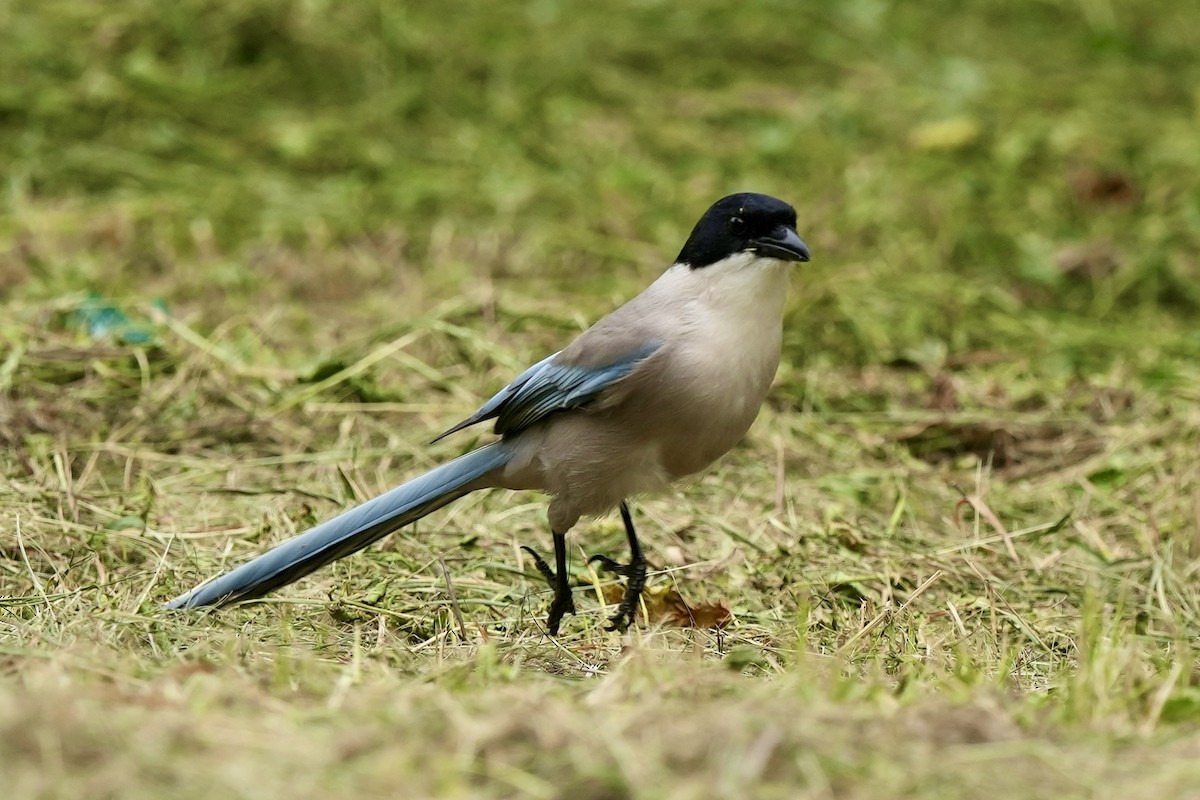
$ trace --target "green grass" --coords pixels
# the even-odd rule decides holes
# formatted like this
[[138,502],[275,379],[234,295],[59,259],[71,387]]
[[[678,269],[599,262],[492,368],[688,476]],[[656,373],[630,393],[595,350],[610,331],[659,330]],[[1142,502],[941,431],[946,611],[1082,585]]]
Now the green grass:
[[[1200,21],[1189,2],[776,3],[400,4],[377,2],[13,2],[0,5],[0,300],[0,774],[10,797],[644,796],[649,797],[1190,797],[1200,785],[1200,588],[1200,147]],[[258,603],[195,618],[159,612],[159,601],[470,446],[473,434],[425,445],[513,375],[648,283],[673,257],[699,213],[721,194],[750,188],[792,201],[816,259],[796,272],[778,383],[747,440],[693,485],[636,505],[657,588],[675,587],[692,602],[727,601],[735,617],[723,631],[643,627],[624,638],[605,632],[599,584],[583,555],[619,551],[624,536],[613,518],[581,526],[572,539],[580,611],[557,641],[541,633],[548,597],[518,546],[549,544],[537,495],[480,494]]]

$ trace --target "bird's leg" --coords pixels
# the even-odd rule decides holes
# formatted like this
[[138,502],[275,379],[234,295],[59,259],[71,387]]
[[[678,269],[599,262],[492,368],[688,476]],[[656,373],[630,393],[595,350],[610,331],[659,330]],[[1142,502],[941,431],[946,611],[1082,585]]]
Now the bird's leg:
[[563,615],[576,613],[569,580],[565,534],[553,533],[554,548],[557,571],[552,570],[544,559],[535,551],[526,545],[521,548],[532,556],[536,568],[553,590],[554,594],[547,621],[548,628],[551,635],[557,635]]
[[615,572],[626,577],[627,581],[626,589],[616,613],[609,621],[609,630],[624,631],[632,624],[638,608],[641,595],[646,583],[647,565],[632,520],[630,511],[626,502],[622,501],[620,511],[626,529],[631,555],[629,563],[621,564],[606,556],[596,554],[589,559],[589,563],[598,562],[602,569]]

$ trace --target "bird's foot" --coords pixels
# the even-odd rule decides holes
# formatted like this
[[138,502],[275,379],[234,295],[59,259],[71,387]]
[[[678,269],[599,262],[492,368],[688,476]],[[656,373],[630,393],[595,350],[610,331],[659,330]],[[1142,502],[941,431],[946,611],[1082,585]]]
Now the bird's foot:
[[554,593],[547,620],[547,625],[551,635],[556,636],[560,626],[562,618],[567,614],[575,615],[576,611],[570,586],[566,574],[556,574],[543,557],[530,547],[522,546],[522,550],[526,551],[533,559],[535,567],[546,581]]
[[645,559],[636,557],[627,564],[622,564],[604,555],[595,555],[590,557],[588,563],[598,563],[601,569],[623,575],[627,580],[626,589],[616,612],[608,622],[608,630],[624,632],[633,622],[639,606],[641,595],[646,583],[647,567]]

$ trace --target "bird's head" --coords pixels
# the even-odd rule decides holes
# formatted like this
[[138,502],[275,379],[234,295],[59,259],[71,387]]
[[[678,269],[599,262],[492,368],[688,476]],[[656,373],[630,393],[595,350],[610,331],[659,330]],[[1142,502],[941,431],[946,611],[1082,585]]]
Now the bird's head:
[[676,260],[677,264],[686,264],[693,269],[701,269],[742,253],[754,254],[762,259],[798,262],[807,262],[810,258],[809,249],[796,232],[796,212],[789,204],[770,196],[753,193],[738,193],[723,198],[711,206],[696,225]]

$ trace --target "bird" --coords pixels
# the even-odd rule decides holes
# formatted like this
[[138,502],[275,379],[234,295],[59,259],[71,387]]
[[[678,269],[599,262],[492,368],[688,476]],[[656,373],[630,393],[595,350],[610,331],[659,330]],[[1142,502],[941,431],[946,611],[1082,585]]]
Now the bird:
[[548,520],[554,551],[554,568],[533,547],[524,547],[553,593],[546,622],[549,633],[556,637],[564,616],[576,613],[570,582],[566,536],[579,520],[619,510],[631,552],[627,562],[593,554],[588,562],[625,577],[625,592],[607,628],[623,632],[633,623],[647,578],[647,565],[628,502],[702,471],[732,448],[749,429],[768,393],[780,360],[784,308],[793,264],[810,261],[810,250],[798,234],[796,212],[790,204],[768,195],[744,192],[720,198],[702,215],[673,263],[643,291],[592,325],[564,348],[528,368],[468,417],[435,438],[433,443],[476,424],[491,421],[497,439],[340,514],[165,604],[171,610],[215,606],[258,598],[364,547],[469,493],[484,489],[539,490],[549,495]]

